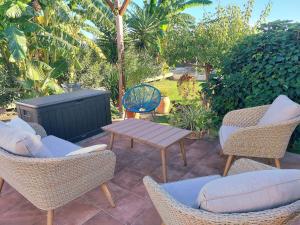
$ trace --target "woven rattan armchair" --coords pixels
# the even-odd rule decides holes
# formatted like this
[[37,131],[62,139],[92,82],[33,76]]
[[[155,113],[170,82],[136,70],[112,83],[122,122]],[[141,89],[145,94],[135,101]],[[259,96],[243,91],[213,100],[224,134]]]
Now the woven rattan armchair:
[[[113,208],[115,205],[106,182],[113,178],[116,159],[115,154],[111,151],[104,150],[85,154],[56,158],[33,158],[16,156],[0,149],[0,192],[3,185],[4,180],[38,208],[47,211],[47,225],[52,225],[53,221],[54,209],[64,205],[98,186],[99,185]],[[45,130],[38,124],[31,124],[38,134],[44,137],[46,134]]]
[[[277,225],[286,224],[300,213],[300,200],[284,206],[267,210],[247,213],[233,213],[229,214],[223,213],[214,213],[189,207],[175,200],[170,194],[166,192],[162,186],[157,183],[150,177],[144,177],[144,183],[149,195],[162,220],[164,225],[238,225]],[[229,171],[229,175],[232,175],[245,172],[257,170],[276,169],[276,168],[263,164],[247,159],[240,159],[235,161]]]
[[280,169],[280,159],[284,156],[291,136],[294,130],[300,122],[300,117],[290,120],[270,125],[257,125],[260,120],[268,109],[269,105],[260,106],[231,111],[225,115],[222,125],[242,127],[238,131],[234,132],[226,141],[223,147],[223,153],[228,156],[227,162],[224,171],[223,176],[227,175],[228,171],[235,156],[267,158],[274,159],[276,167]]

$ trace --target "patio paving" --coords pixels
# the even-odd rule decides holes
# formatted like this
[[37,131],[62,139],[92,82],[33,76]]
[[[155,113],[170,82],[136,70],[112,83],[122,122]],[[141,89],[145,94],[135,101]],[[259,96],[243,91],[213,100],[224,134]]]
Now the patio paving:
[[[151,203],[142,182],[142,178],[148,174],[158,181],[162,182],[160,154],[158,150],[146,145],[135,142],[133,150],[130,147],[130,140],[122,137],[116,136],[113,150],[117,156],[117,162],[116,166],[115,177],[109,184],[117,206],[116,208],[111,208],[99,188],[94,189],[83,196],[56,210],[55,211],[55,225],[160,225],[161,223],[159,216]],[[181,158],[178,144],[173,145],[169,148],[168,155],[168,171],[169,181],[173,181],[183,179],[214,174],[221,173],[225,164],[225,157],[218,154],[220,149],[218,140],[191,140],[185,139],[185,145],[187,152],[187,160],[188,164],[185,168]],[[5,184],[0,199],[0,225],[44,225],[46,221],[46,213],[36,208],[22,196],[7,184]],[[295,155],[288,152],[282,162],[282,168],[300,168],[300,155]],[[101,143],[109,143],[109,135],[101,135],[87,139],[80,143],[83,147]]]

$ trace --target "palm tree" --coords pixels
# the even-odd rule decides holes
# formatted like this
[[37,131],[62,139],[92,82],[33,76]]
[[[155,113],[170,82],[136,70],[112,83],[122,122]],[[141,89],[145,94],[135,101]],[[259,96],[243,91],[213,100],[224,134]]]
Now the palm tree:
[[153,52],[159,52],[160,50],[159,39],[163,37],[163,32],[161,28],[164,24],[168,23],[167,18],[165,15],[165,10],[162,8],[158,9],[151,13],[147,4],[143,8],[136,4],[133,4],[133,10],[129,11],[129,17],[127,21],[129,30],[129,34],[136,48],[140,49],[144,49]]
[[129,17],[127,21],[129,29],[130,35],[135,43],[136,47],[145,49],[149,50],[157,56],[161,54],[163,50],[165,33],[174,26],[178,23],[182,24],[186,21],[187,25],[190,21],[190,16],[182,12],[188,8],[206,5],[211,4],[211,0],[165,0],[161,1],[151,0],[149,1],[145,1],[143,7],[136,4],[133,5],[133,9],[129,13]]

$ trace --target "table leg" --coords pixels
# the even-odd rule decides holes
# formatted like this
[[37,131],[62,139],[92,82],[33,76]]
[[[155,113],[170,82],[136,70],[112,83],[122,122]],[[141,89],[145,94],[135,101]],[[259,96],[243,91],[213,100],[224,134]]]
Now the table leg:
[[166,153],[166,149],[161,149],[161,153],[162,167],[163,180],[165,184],[167,181],[167,168]]
[[110,151],[111,149],[112,151],[113,145],[115,135],[112,131],[111,135],[109,147]]
[[134,141],[131,137],[131,148],[133,148],[133,145]]
[[184,162],[184,166],[187,166],[186,153],[184,146],[184,140],[183,139],[179,141],[180,146],[180,150],[182,158]]

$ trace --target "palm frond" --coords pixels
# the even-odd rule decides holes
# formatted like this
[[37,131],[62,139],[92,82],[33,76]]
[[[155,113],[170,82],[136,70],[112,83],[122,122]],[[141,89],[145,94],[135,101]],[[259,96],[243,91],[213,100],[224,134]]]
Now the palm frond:
[[179,13],[183,11],[188,8],[197,7],[211,4],[213,2],[209,0],[188,0],[190,1],[185,1],[181,3],[177,4],[175,2],[175,9],[173,13]]

